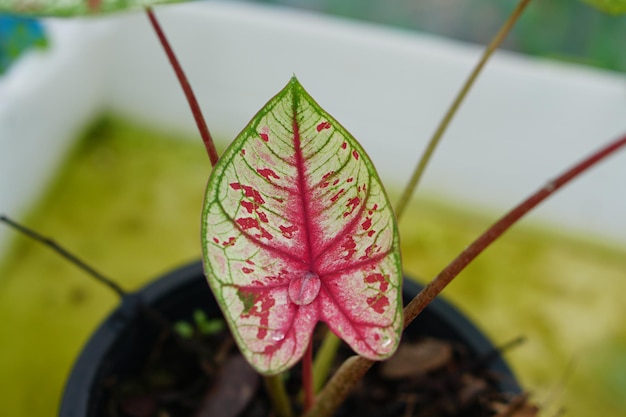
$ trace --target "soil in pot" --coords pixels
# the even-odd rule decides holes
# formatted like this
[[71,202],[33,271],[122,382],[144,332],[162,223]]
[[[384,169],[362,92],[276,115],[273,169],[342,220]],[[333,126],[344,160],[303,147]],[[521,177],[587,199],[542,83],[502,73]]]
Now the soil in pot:
[[[125,304],[107,320],[92,339],[79,360],[66,390],[60,416],[173,417],[264,417],[273,415],[261,379],[243,359],[221,318],[204,278],[200,264],[193,264],[159,280]],[[387,362],[376,364],[338,412],[336,416],[469,416],[490,416],[516,410],[527,414],[501,414],[513,416],[534,416],[535,409],[526,405],[514,377],[498,353],[475,328],[455,310],[438,299],[407,329],[397,355]],[[137,306],[138,299],[167,316],[178,330],[172,331],[156,324],[145,316]],[[299,404],[300,368],[296,367],[287,374],[287,389],[294,402]],[[345,344],[340,350],[335,366],[353,353]],[[405,283],[405,299],[418,291],[411,281]],[[327,328],[321,324],[316,331],[315,339],[318,344]],[[114,339],[106,339],[116,332]],[[94,351],[103,356],[98,358]]]
[[[458,416],[477,417],[497,415],[508,410],[511,416],[535,416],[537,409],[525,402],[524,394],[505,393],[500,390],[499,382],[503,376],[493,372],[487,366],[487,362],[473,356],[463,344],[440,339],[408,336],[401,345],[396,356],[385,363],[376,364],[337,413],[337,417],[360,416],[366,417],[383,416]],[[142,374],[128,376],[120,381],[112,380],[107,388],[111,393],[110,410],[116,410],[112,415],[125,417],[184,416],[259,417],[271,416],[271,403],[263,388],[261,379],[237,350],[229,331],[222,331],[216,334],[196,339],[209,346],[213,356],[202,357],[180,347],[172,338],[156,345]],[[294,404],[298,404],[301,373],[295,368],[287,377],[288,392]],[[334,367],[353,353],[346,345],[342,345]],[[317,342],[321,340],[325,327],[319,326]]]

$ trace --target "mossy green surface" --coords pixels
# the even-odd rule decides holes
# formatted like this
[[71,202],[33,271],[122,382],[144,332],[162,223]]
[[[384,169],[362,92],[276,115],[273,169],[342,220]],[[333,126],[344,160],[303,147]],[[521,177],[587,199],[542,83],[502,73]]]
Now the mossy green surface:
[[[526,338],[525,343],[505,355],[524,386],[544,409],[542,416],[556,415],[562,407],[570,417],[601,416],[616,417],[626,415],[626,380],[624,376],[626,361],[626,327],[624,323],[626,307],[622,297],[626,292],[626,248],[611,246],[596,239],[571,236],[523,220],[477,258],[444,291],[444,295],[480,326],[497,346],[521,336]],[[404,269],[409,274],[431,279],[496,219],[498,215],[475,214],[428,201],[420,201],[400,224],[402,240]]]
[[[562,405],[571,417],[626,415],[626,326],[622,325],[626,312],[626,251],[550,232],[522,223],[485,252],[447,289],[444,294],[480,325],[498,345],[523,334],[528,342],[506,355],[524,384],[546,408],[546,416]],[[110,120],[99,123],[81,140],[46,195],[25,220],[29,226],[53,238],[129,290],[138,287],[164,272],[200,257],[199,220],[205,184],[211,167],[199,139],[183,140]],[[113,293],[46,248],[18,236],[0,268],[0,318],[3,334],[0,338],[0,416],[25,417],[55,415],[67,375],[83,344],[118,301]],[[497,218],[497,213],[473,213],[431,200],[418,200],[400,222],[404,267],[408,274],[430,279]]]

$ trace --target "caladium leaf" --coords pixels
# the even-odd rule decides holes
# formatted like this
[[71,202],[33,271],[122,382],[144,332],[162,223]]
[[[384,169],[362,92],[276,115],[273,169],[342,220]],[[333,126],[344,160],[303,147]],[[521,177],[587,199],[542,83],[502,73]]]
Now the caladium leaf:
[[384,359],[394,352],[399,342],[402,327],[401,282],[401,266],[397,228],[392,210],[374,166],[362,148],[350,134],[315,102],[294,77],[283,90],[267,103],[229,147],[215,167],[208,182],[203,212],[202,233],[205,273],[241,350],[258,372],[274,374],[289,368],[302,357],[318,321],[323,321],[359,354],[374,360]]
[[158,4],[176,2],[181,0],[0,0],[0,13],[7,13],[37,16],[72,16],[96,14],[136,8],[142,8]]

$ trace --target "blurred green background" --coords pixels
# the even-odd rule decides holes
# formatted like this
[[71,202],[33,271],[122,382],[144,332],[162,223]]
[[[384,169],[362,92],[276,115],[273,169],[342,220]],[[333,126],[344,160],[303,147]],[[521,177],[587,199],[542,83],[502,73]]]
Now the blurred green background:
[[[506,355],[525,386],[544,409],[543,416],[553,416],[564,407],[567,416],[626,416],[626,307],[622,300],[626,290],[626,250],[594,236],[571,236],[548,225],[522,223],[475,261],[445,293],[488,333],[497,345],[522,335],[529,341]],[[205,153],[195,138],[183,142],[172,132],[154,132],[123,121],[103,119],[85,134],[44,197],[25,218],[28,225],[59,241],[127,288],[136,288],[174,267],[199,258],[199,215],[204,188],[210,169]],[[50,251],[17,235],[8,256],[0,266],[0,321],[3,331],[0,341],[0,416],[27,417],[55,414],[66,377],[84,342],[117,302],[114,296]],[[534,0],[505,45],[507,49],[626,72],[626,17],[608,16],[576,0]],[[266,0],[331,14],[439,34],[471,42],[486,43],[513,7],[515,1],[454,0]],[[405,268],[410,275],[431,278],[499,215],[456,206],[453,202],[420,196],[400,224]]]
[[[529,6],[504,44],[503,48],[528,54],[574,62],[619,71],[626,71],[626,15],[610,15],[594,8],[580,0],[534,0]],[[313,10],[332,15],[356,19],[436,34],[460,40],[486,45],[517,4],[517,0],[297,0],[255,0],[259,2],[286,5]]]
[[[546,226],[522,223],[502,238],[463,272],[444,294],[487,332],[497,346],[524,335],[528,342],[506,354],[525,387],[550,417],[563,406],[571,417],[626,415],[626,328],[622,323],[626,312],[622,297],[626,292],[626,250],[589,237],[569,236]],[[106,119],[95,125],[81,140],[46,195],[25,220],[30,227],[52,237],[128,289],[137,288],[170,269],[200,258],[199,219],[204,187],[211,168],[200,141],[154,132],[123,122]],[[116,303],[115,295],[53,252],[18,235],[0,271],[0,320],[4,334],[0,340],[0,415],[18,417],[54,415],[67,375],[83,344]],[[400,225],[405,270],[410,276],[431,278],[495,220],[500,213],[477,212],[424,196],[413,203]]]
[[[502,48],[528,54],[578,63],[616,71],[626,71],[626,15],[610,15],[590,6],[582,0],[534,0],[505,42]],[[517,0],[306,0],[246,0],[252,2],[283,5],[341,17],[366,21],[435,34],[473,43],[487,44],[502,23],[517,4]],[[32,19],[10,19],[0,15],[0,75],[8,66],[8,62],[17,58],[25,48],[46,45],[42,30]],[[623,2],[623,0],[585,0],[591,2]]]

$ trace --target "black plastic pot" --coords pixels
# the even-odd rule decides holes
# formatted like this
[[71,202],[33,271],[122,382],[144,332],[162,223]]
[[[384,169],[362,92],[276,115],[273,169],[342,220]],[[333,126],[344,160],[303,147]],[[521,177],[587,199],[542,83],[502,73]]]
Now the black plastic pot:
[[[156,280],[139,291],[126,297],[121,305],[107,318],[90,339],[74,366],[64,392],[59,413],[59,417],[103,417],[107,402],[106,392],[103,388],[105,382],[121,373],[127,373],[140,368],[149,349],[160,333],[159,325],[141,313],[141,305],[148,305],[160,312],[171,321],[189,319],[195,310],[204,309],[210,317],[221,314],[213,296],[205,280],[201,264],[197,262],[178,269]],[[488,366],[490,370],[501,376],[500,388],[504,392],[519,393],[520,388],[511,370],[499,355],[491,342],[455,308],[441,299],[436,299],[406,330],[418,336],[430,336],[464,344],[475,357],[480,358],[495,355]],[[406,302],[420,290],[420,286],[407,279],[404,284],[403,295]]]

